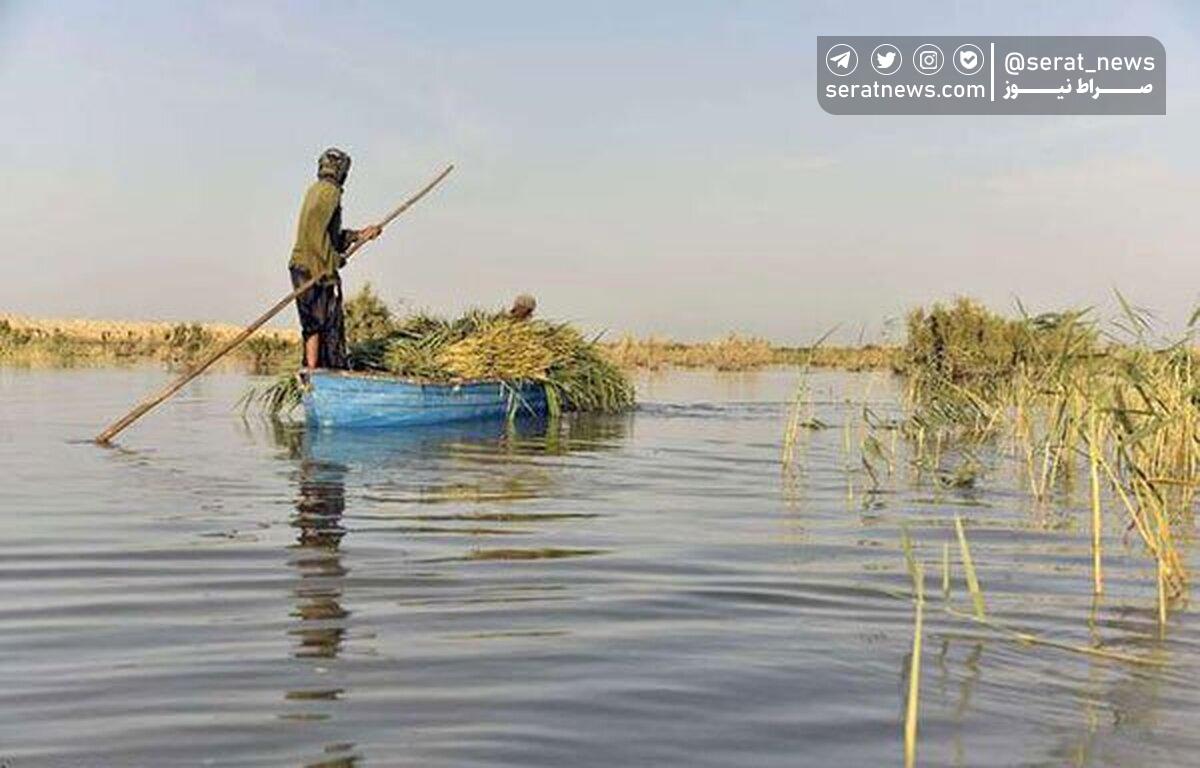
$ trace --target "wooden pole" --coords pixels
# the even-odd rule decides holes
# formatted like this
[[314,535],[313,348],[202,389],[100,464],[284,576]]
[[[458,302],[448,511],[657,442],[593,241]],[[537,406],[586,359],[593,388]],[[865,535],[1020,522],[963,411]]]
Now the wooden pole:
[[[322,278],[318,276],[307,281],[280,300],[232,339],[222,345],[199,363],[156,393],[144,400],[94,438],[96,443],[105,444],[139,418],[171,396],[248,338],[260,327],[289,305],[293,300],[316,284]],[[449,165],[424,187],[381,220],[377,225],[382,229],[428,193],[453,170],[454,165]],[[344,255],[348,259],[367,241],[357,241],[348,248]]]

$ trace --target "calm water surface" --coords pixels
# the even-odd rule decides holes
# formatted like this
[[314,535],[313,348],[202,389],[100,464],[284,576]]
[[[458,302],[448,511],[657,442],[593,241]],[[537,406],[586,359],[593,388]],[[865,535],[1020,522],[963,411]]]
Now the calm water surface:
[[[232,373],[206,377],[104,450],[82,441],[164,379],[160,371],[0,371],[0,522],[0,762],[10,766],[374,765],[423,766],[877,766],[898,764],[913,609],[899,541],[906,523],[930,572],[919,756],[921,765],[1200,765],[1200,648],[1194,611],[1182,606],[1161,634],[1155,625],[1152,574],[1136,544],[1109,532],[1108,596],[1093,604],[1081,499],[1038,506],[1025,499],[1002,464],[979,487],[952,491],[912,480],[902,466],[874,493],[844,446],[843,422],[867,402],[883,413],[895,385],[881,377],[819,374],[813,379],[817,416],[834,427],[804,434],[800,470],[787,479],[779,471],[780,441],[792,374],[670,374],[640,381],[641,405],[633,415],[545,424],[475,425],[392,434],[312,433],[241,420],[230,408],[248,381]],[[1095,642],[1162,661],[1162,667],[1141,667],[1018,644],[942,613],[940,561],[956,512],[966,519],[991,613],[999,619],[1061,640]],[[969,604],[955,574],[953,604]]]

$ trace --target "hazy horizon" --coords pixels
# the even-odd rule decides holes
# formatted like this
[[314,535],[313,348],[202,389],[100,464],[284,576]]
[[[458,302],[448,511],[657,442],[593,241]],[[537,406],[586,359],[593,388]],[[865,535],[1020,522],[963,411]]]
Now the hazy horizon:
[[[10,234],[9,278],[0,289],[0,313],[133,319],[249,321],[289,288],[285,269],[300,199],[323,147],[341,145],[355,158],[345,197],[346,223],[355,227],[383,214],[451,161],[458,167],[445,185],[411,211],[343,275],[349,293],[369,280],[387,300],[449,313],[470,305],[503,305],[521,290],[537,295],[542,313],[596,328],[693,340],[736,331],[799,344],[838,324],[842,341],[882,338],[885,322],[917,304],[969,294],[996,308],[1110,305],[1114,286],[1176,327],[1187,319],[1200,296],[1190,279],[1200,220],[1195,214],[1197,88],[1185,78],[1195,67],[1198,8],[1180,3],[1015,3],[916,10],[885,4],[613,3],[590,7],[543,3],[351,4],[65,3],[55,7],[4,1],[0,6],[0,160],[8,180],[0,222]],[[1164,43],[1170,71],[1166,117],[860,117],[827,115],[814,98],[817,34],[964,34],[1147,34]]]

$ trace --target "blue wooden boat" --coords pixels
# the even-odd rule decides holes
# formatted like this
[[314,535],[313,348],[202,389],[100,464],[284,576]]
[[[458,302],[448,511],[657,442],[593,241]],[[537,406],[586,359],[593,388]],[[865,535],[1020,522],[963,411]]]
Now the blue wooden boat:
[[300,374],[305,387],[303,402],[308,424],[321,427],[402,427],[499,418],[521,414],[544,415],[548,409],[544,385],[532,382],[513,385],[498,381],[473,381],[454,384],[433,383],[374,373],[328,370],[319,370]]

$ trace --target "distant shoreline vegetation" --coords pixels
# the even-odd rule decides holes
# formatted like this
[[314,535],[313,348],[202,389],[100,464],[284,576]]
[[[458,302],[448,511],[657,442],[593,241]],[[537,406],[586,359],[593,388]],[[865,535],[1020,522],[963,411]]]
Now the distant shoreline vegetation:
[[[76,318],[40,318],[0,314],[0,366],[58,368],[124,366],[152,363],[174,368],[183,368],[202,358],[203,354],[240,332],[242,328],[226,324],[99,320]],[[256,373],[267,373],[282,369],[299,361],[299,334],[290,330],[262,329],[229,355],[229,364]]]
[[853,371],[872,370],[897,370],[903,358],[903,348],[896,346],[865,345],[860,347],[827,346],[809,347],[775,346],[765,339],[731,333],[716,340],[696,343],[679,342],[656,337],[640,338],[627,335],[613,341],[600,343],[616,364],[626,369],[662,370],[674,368],[695,369],[709,368],[724,371],[749,371],[768,367],[806,365],[818,368],[833,368]]
[[[156,364],[180,370],[197,361],[208,351],[239,332],[241,327],[224,324],[155,322],[29,317],[0,314],[0,366],[57,368],[122,366]],[[732,333],[709,342],[685,343],[656,337],[640,338],[626,335],[612,341],[600,340],[599,347],[612,362],[625,370],[712,369],[723,371],[750,371],[769,367],[796,365],[807,361],[811,366],[852,370],[895,369],[903,357],[901,348],[881,346],[845,347],[823,346],[811,351],[801,347],[776,346],[764,339]],[[277,374],[297,367],[300,358],[298,333],[294,330],[262,329],[228,356],[226,366],[258,374]],[[358,325],[371,319],[357,317],[356,297],[347,303],[347,326],[352,335]]]

